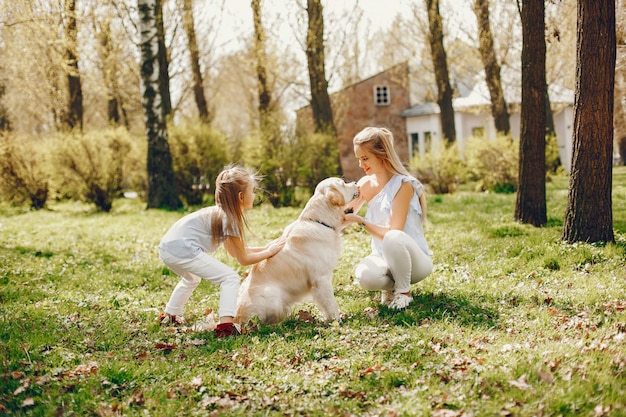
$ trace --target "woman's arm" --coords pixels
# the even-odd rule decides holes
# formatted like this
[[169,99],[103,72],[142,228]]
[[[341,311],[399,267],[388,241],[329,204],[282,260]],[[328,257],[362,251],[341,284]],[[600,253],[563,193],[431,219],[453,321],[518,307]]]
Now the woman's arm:
[[228,253],[242,265],[245,266],[257,263],[274,255],[280,251],[284,246],[287,238],[281,237],[269,243],[263,248],[250,248],[245,246],[240,237],[229,236],[225,241],[224,245]]
[[347,214],[345,218],[345,222],[354,222],[361,225],[369,233],[373,236],[381,240],[389,230],[403,230],[405,225],[409,209],[409,205],[414,191],[412,185],[408,182],[404,182],[395,196],[393,200],[389,222],[389,226],[382,226],[370,223],[366,221],[361,217],[355,214]]

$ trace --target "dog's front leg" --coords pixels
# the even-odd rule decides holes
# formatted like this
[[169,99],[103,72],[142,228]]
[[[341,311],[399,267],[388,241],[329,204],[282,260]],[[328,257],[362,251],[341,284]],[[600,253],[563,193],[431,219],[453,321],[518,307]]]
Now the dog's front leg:
[[334,295],[332,284],[332,276],[321,278],[318,283],[313,286],[311,290],[313,300],[323,314],[326,322],[330,322],[340,320],[340,314],[338,305]]

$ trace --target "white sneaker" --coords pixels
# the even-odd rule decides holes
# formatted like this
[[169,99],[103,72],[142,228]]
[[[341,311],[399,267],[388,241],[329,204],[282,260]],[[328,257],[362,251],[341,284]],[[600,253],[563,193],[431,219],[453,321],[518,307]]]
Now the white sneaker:
[[413,297],[402,293],[397,293],[394,297],[390,304],[389,303],[389,308],[397,310],[405,309],[413,301]]
[[393,300],[394,299],[394,295],[393,291],[390,291],[385,290],[381,291],[381,304],[387,306],[389,306]]

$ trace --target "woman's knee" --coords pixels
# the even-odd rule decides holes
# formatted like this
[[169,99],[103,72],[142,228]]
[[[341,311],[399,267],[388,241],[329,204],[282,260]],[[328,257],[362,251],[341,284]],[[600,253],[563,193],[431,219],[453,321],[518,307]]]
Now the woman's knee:
[[390,230],[384,235],[382,243],[383,251],[386,249],[390,249],[401,243],[407,234],[400,230]]
[[367,258],[356,266],[355,271],[355,275],[358,282],[361,287],[367,290],[379,290],[386,286],[387,282],[389,279],[387,275],[387,269]]

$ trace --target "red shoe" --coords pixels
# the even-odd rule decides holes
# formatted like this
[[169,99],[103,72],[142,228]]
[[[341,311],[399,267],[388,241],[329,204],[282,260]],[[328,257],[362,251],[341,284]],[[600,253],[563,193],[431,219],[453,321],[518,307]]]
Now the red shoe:
[[216,338],[221,338],[233,336],[237,336],[241,335],[241,331],[239,325],[235,323],[221,323],[216,326],[215,331]]

